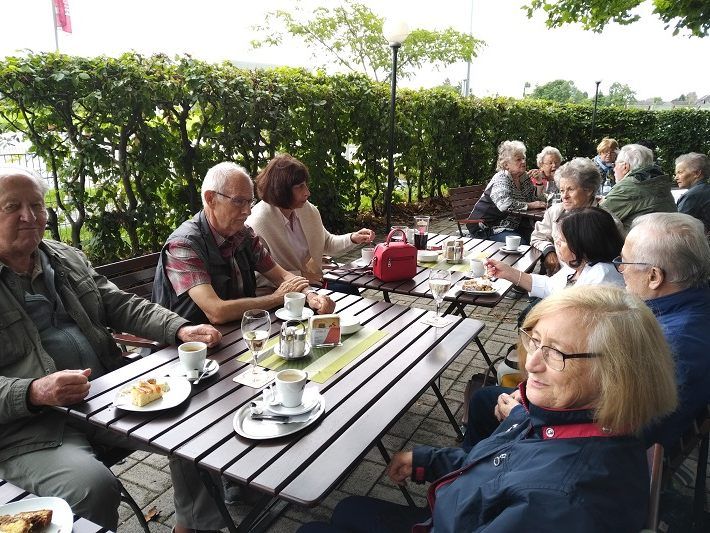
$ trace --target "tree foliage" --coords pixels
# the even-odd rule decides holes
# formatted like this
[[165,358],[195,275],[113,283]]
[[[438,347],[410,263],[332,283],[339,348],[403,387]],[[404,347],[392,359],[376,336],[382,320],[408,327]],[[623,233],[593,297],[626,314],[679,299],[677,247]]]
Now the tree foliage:
[[637,101],[635,92],[626,84],[622,84],[618,82],[614,82],[609,89],[609,94],[601,98],[602,105],[625,107]]
[[[52,53],[6,58],[0,61],[0,128],[23,133],[48,166],[51,234],[58,238],[60,223],[70,226],[69,242],[83,247],[94,262],[108,261],[157,250],[173,228],[199,209],[199,184],[207,169],[219,161],[236,161],[255,175],[276,152],[290,152],[310,168],[312,200],[320,209],[326,228],[337,233],[352,228],[361,205],[370,205],[376,217],[383,215],[383,191],[387,176],[389,86],[359,74],[329,76],[295,69],[242,70],[229,63],[213,65],[187,57],[125,55],[119,58],[75,58]],[[546,100],[463,97],[449,87],[422,90],[401,90],[398,94],[395,169],[398,177],[409,184],[407,202],[443,195],[448,187],[486,182],[494,172],[497,145],[505,139],[522,139],[532,155],[548,144],[558,147],[565,158],[592,155],[601,136],[612,136],[622,144],[649,138],[658,148],[656,154],[668,173],[676,156],[691,151],[710,153],[710,112],[697,109],[654,112],[613,107],[598,108],[594,139],[590,138],[592,106]]]
[[563,103],[580,103],[588,99],[588,94],[579,90],[572,81],[564,80],[555,80],[536,87],[528,97],[532,99],[545,99]]
[[[383,19],[374,13],[365,4],[351,3],[331,8],[317,7],[311,15],[305,15],[296,2],[294,12],[279,10],[268,13],[265,23],[253,28],[264,35],[262,39],[251,41],[254,48],[281,45],[286,37],[294,37],[303,41],[312,51],[314,59],[322,66],[334,63],[353,73],[363,73],[377,80],[386,79],[391,69],[391,54],[388,44],[383,35]],[[416,29],[411,32],[399,52],[398,76],[407,77],[425,64],[442,65],[470,61],[484,42],[449,28],[443,31]]]
[[[523,7],[529,18],[537,11],[543,11],[547,18],[546,23],[547,27],[557,27],[570,23],[581,23],[585,29],[601,32],[607,24],[614,22],[625,26],[638,21],[641,17],[632,11],[647,0],[559,0],[552,2],[545,0],[531,0],[529,5]],[[681,32],[688,32],[691,36],[706,37],[710,28],[710,3],[702,0],[651,0],[654,14],[658,15],[666,25],[666,29],[673,26],[673,34],[676,35]]]

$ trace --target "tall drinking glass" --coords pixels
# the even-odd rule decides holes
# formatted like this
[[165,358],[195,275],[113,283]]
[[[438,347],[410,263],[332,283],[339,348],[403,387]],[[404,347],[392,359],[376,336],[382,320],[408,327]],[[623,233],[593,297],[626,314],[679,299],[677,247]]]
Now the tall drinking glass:
[[253,386],[259,385],[260,381],[257,376],[258,355],[263,351],[270,334],[271,324],[271,320],[268,311],[256,309],[246,311],[243,316],[241,326],[243,337],[252,355],[252,364],[250,376],[244,376],[245,380],[245,384],[250,385],[249,380]]
[[415,247],[419,250],[426,250],[428,241],[428,233],[430,218],[429,216],[415,216],[414,219],[415,223],[414,230],[414,243]]
[[436,304],[436,316],[433,321],[434,327],[438,328],[446,326],[448,322],[440,316],[440,307],[443,302],[445,294],[448,292],[451,286],[451,271],[447,270],[437,270],[431,269],[429,276],[429,286]]

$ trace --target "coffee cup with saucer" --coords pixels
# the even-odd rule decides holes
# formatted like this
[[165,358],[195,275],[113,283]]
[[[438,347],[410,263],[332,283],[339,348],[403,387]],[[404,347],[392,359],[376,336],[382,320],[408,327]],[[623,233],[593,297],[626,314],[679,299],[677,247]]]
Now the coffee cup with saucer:
[[321,397],[317,387],[312,385],[304,388],[302,392],[302,396],[298,405],[292,406],[285,406],[277,389],[272,381],[272,385],[263,391],[261,406],[262,412],[284,415],[293,416],[306,413],[311,411],[319,405]]

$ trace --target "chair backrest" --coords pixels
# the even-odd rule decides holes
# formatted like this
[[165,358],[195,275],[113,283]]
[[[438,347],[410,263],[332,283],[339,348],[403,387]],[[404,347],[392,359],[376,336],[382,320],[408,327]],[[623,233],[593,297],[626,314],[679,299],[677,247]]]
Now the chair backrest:
[[649,505],[646,526],[646,530],[656,531],[658,526],[659,505],[662,481],[663,465],[663,446],[657,443],[647,449],[647,456],[650,478],[650,484]]
[[453,215],[455,220],[463,220],[468,218],[473,208],[485,189],[485,185],[474,185],[452,188],[449,189],[449,196],[451,203]]
[[150,300],[156,268],[161,254],[158,252],[142,256],[100,266],[94,268],[98,273],[103,275],[121,289],[127,292],[133,293]]

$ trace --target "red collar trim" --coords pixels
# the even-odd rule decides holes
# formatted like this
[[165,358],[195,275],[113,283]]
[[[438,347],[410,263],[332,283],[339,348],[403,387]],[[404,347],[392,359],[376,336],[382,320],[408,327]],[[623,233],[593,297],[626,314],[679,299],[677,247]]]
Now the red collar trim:
[[601,427],[594,423],[583,423],[581,424],[574,424],[554,426],[542,426],[542,436],[544,440],[556,439],[599,437],[612,437],[617,436],[612,430]]

